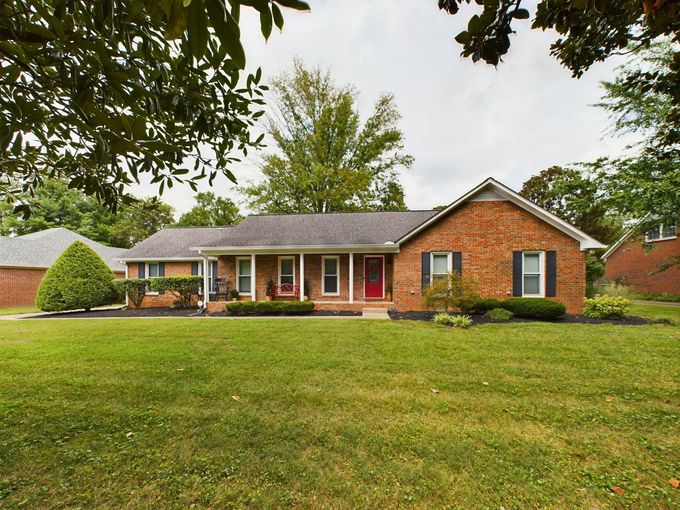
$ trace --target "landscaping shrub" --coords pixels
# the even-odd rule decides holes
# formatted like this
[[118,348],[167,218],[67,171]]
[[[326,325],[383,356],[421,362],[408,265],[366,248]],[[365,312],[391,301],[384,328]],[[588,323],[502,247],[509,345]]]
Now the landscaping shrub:
[[123,280],[114,280],[114,287],[116,290],[117,294],[124,296],[126,295],[135,308],[140,309],[149,286],[149,279],[123,279]]
[[595,319],[624,319],[630,308],[631,302],[624,297],[603,295],[585,300],[584,314],[587,317]]
[[489,318],[493,320],[501,320],[505,321],[510,319],[514,314],[512,312],[503,308],[494,308],[488,311],[484,314]]
[[445,313],[441,313],[434,316],[433,320],[436,324],[460,328],[467,328],[472,325],[472,318],[468,315],[452,315]]
[[502,306],[500,300],[493,298],[472,298],[474,299],[462,300],[459,304],[459,308],[466,313],[484,313]]
[[151,289],[156,292],[169,292],[181,302],[182,307],[186,308],[191,305],[193,296],[197,296],[201,289],[203,281],[203,276],[173,276],[169,277],[160,277],[150,279],[151,285]]
[[248,315],[282,315],[301,314],[308,313],[314,310],[314,302],[310,301],[238,301],[226,304],[225,309],[228,314],[241,316]]
[[471,302],[479,299],[476,281],[469,279],[463,278],[455,272],[451,272],[443,279],[434,281],[431,285],[426,288],[423,294],[423,300],[424,304],[427,308],[445,311],[446,312],[454,308],[461,308],[461,304]]
[[36,306],[44,311],[62,311],[78,309],[87,309],[113,303],[117,296],[114,286],[114,274],[102,259],[88,246],[79,240],[70,245],[47,271],[40,285],[36,298]]
[[559,302],[541,298],[525,298],[518,297],[507,299],[501,302],[501,307],[512,312],[515,316],[527,318],[544,319],[555,319],[565,314],[566,310],[565,305]]

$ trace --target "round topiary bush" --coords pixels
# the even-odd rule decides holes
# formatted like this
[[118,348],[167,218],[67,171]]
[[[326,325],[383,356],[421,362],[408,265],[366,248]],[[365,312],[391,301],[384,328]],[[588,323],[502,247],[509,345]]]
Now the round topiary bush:
[[77,309],[87,309],[112,303],[115,299],[116,293],[113,283],[115,277],[112,271],[100,257],[89,247],[80,241],[76,241],[66,249],[53,265],[47,271],[40,285],[36,299],[37,307],[45,311],[61,311]]

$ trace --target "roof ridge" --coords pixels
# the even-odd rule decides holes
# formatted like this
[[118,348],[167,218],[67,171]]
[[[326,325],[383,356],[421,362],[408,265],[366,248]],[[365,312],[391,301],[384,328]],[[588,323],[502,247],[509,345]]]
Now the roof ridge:
[[323,213],[315,213],[311,212],[307,213],[258,213],[250,214],[246,217],[266,217],[289,216],[318,216],[341,215],[364,214],[372,214],[387,213],[394,214],[399,213],[401,214],[406,213],[429,212],[435,212],[435,209],[410,209],[403,211],[338,211]]

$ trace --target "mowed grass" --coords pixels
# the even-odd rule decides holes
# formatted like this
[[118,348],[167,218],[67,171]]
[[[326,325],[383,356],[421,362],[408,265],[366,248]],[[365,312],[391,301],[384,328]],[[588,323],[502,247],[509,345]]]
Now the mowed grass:
[[[680,328],[665,325],[643,326],[508,324],[477,326],[467,330],[452,330],[426,323],[348,320],[27,320],[0,323],[0,508],[25,508],[441,508],[477,509],[578,508],[680,508],[680,493],[668,480],[680,477]],[[611,491],[614,486],[626,491],[620,496]]]
[[680,324],[680,306],[667,305],[659,304],[660,305],[652,304],[637,304],[633,303],[629,312],[630,314],[648,318],[665,319],[670,319]]
[[36,313],[40,311],[38,308],[32,305],[26,305],[28,306],[5,307],[0,307],[0,316],[31,313]]

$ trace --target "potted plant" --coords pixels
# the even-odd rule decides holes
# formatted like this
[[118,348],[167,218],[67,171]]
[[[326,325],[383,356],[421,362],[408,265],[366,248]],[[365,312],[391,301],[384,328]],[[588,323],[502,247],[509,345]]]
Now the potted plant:
[[274,287],[274,283],[271,277],[272,276],[270,276],[267,282],[266,287],[266,300],[271,302],[272,298],[272,292]]
[[233,301],[237,301],[239,296],[239,291],[236,289],[234,288],[230,290],[229,294],[232,300]]

